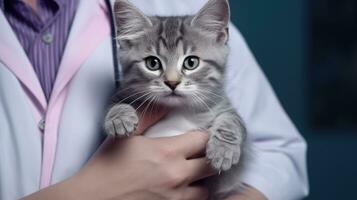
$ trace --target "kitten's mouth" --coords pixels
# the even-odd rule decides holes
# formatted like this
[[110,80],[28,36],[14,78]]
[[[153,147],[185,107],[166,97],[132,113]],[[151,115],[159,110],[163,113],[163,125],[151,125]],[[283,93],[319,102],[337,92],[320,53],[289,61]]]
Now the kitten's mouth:
[[177,92],[174,91],[172,92],[171,93],[167,95],[167,97],[171,97],[182,98],[183,96],[182,95],[177,93]]
[[184,101],[182,100],[184,100],[184,96],[181,96],[183,95],[176,93],[178,92],[172,92],[169,94],[165,95],[163,99],[162,98],[162,103],[170,107],[176,107],[181,106]]

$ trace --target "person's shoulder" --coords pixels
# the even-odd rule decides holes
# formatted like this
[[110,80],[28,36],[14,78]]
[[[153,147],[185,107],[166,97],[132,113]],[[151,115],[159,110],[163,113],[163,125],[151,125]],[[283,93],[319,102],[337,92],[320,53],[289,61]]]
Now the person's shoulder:
[[140,0],[128,0],[131,2],[136,6],[142,10],[145,14],[152,15],[168,16],[177,15],[190,15],[195,13],[208,1],[206,0],[144,0],[146,1]]

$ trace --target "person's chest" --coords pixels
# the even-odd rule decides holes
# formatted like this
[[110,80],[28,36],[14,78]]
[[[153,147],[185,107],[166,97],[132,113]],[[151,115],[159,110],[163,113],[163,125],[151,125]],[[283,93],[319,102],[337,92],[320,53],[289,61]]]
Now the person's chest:
[[[1,194],[0,199],[15,199],[39,189],[39,182],[43,188],[51,183],[55,183],[71,176],[80,168],[95,150],[102,140],[101,127],[101,119],[107,105],[108,100],[114,89],[114,73],[112,40],[110,33],[110,25],[106,11],[95,1],[87,2],[82,0],[74,21],[55,85],[53,95],[47,103],[39,82],[24,51],[15,36],[2,12],[0,12],[0,25],[3,29],[0,34],[0,146],[6,150],[0,152],[0,160],[2,160],[0,168],[1,186]],[[45,123],[40,123],[43,119]]]

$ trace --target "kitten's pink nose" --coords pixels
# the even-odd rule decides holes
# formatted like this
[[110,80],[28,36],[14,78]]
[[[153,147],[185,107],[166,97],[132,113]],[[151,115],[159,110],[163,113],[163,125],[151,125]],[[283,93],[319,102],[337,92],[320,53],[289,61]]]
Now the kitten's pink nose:
[[164,83],[173,91],[174,91],[181,82],[179,81],[165,81]]

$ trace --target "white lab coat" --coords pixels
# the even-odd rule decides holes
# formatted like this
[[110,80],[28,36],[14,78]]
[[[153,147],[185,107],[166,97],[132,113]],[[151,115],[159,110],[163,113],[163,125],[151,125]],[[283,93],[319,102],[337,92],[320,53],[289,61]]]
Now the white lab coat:
[[[108,100],[114,89],[114,72],[109,22],[106,17],[105,3],[101,0],[81,0],[76,15],[52,96],[50,102],[46,102],[38,81],[30,63],[1,11],[0,12],[0,175],[0,200],[16,199],[37,191],[40,187],[59,182],[73,175],[81,168],[103,140],[101,124]],[[306,144],[280,105],[269,84],[237,29],[231,26],[230,40],[231,54],[229,58],[226,90],[232,102],[244,119],[248,130],[248,140],[254,153],[240,179],[244,182],[256,188],[271,200],[285,200],[300,199],[308,194],[308,184],[306,166]],[[191,14],[196,12],[207,0],[132,0],[132,2],[148,14],[168,15]],[[179,122],[172,123],[168,120],[162,122],[149,131],[154,132],[167,132],[161,130],[170,127],[171,135],[183,131],[182,127],[194,127],[187,120],[183,119]],[[38,126],[42,118],[46,120],[45,129],[42,133]]]

